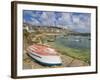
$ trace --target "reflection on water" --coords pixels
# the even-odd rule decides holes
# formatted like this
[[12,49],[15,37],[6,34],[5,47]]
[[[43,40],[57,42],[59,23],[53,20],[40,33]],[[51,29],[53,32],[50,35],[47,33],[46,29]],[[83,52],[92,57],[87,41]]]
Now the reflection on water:
[[90,36],[67,36],[66,38],[59,36],[61,37],[57,37],[55,41],[56,44],[59,44],[59,47],[61,45],[62,46],[72,48],[85,49],[90,49],[90,44],[91,40],[90,42]]

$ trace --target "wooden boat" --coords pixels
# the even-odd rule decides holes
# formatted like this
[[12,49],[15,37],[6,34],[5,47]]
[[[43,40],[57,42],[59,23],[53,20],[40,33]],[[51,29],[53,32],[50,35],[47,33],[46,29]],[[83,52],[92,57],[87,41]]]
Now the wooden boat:
[[34,59],[40,63],[44,65],[50,66],[55,65],[61,65],[62,63],[60,56],[59,56],[57,51],[54,49],[47,46],[38,44],[36,44],[29,46],[27,49],[28,53],[27,54],[33,59]]

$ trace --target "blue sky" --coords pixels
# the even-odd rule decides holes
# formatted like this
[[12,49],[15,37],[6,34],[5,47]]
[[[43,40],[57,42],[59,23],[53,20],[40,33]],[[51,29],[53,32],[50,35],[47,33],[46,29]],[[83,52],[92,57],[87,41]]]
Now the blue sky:
[[91,14],[89,13],[83,13],[69,12],[63,12],[49,11],[42,11],[28,10],[23,10],[23,22],[26,23],[27,23],[38,26],[53,26],[62,27],[66,28],[71,29],[78,32],[90,32],[91,22]]

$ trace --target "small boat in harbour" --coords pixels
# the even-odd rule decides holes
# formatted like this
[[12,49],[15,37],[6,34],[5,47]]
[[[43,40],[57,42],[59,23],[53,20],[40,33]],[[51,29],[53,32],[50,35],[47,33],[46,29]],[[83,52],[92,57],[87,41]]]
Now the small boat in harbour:
[[60,56],[59,56],[57,51],[54,49],[44,45],[36,44],[34,44],[32,45],[27,48],[27,52],[29,52],[27,54],[33,59],[34,59],[40,63],[40,64],[50,66],[57,65],[61,65],[62,63]]

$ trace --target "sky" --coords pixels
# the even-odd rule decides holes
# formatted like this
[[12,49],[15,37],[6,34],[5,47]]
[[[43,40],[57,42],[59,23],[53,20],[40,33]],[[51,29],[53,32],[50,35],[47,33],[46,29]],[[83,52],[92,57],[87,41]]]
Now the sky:
[[67,29],[69,29],[73,30],[77,32],[90,32],[91,26],[91,14],[89,13],[84,13],[70,12],[63,12],[49,11],[43,11],[29,10],[23,10],[23,22],[26,23],[38,26],[50,26],[63,27]]

